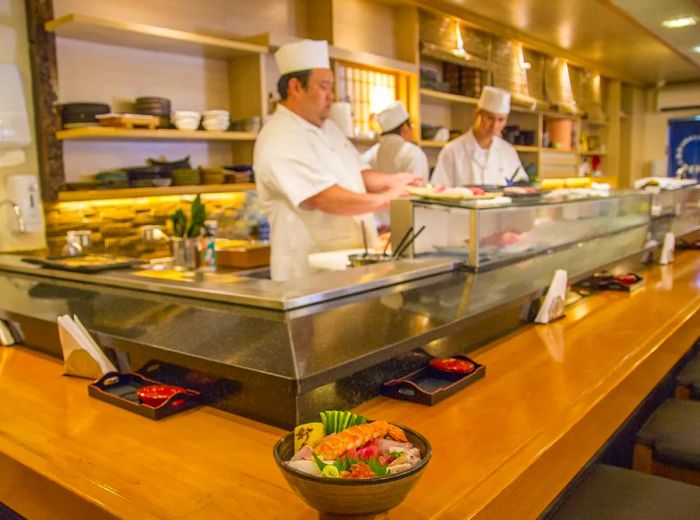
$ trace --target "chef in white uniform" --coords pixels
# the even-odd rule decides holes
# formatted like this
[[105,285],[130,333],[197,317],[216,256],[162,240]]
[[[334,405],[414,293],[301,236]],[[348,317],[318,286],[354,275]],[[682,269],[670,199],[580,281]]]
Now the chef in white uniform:
[[432,185],[446,185],[452,187],[467,185],[505,185],[508,178],[526,176],[519,157],[513,146],[501,137],[501,133],[506,124],[510,108],[510,93],[497,87],[486,86],[482,91],[477,107],[473,126],[467,133],[447,144],[440,153],[431,180]]
[[375,170],[388,173],[411,172],[418,174],[427,182],[429,174],[428,160],[422,149],[412,142],[412,135],[409,114],[401,102],[396,101],[377,114],[376,118],[382,132],[373,166]]
[[384,174],[367,169],[357,151],[335,124],[328,120],[333,100],[334,78],[330,68],[327,42],[304,40],[280,47],[275,56],[281,76],[278,84],[281,100],[276,110],[263,127],[256,141],[254,151],[254,167],[257,188],[263,208],[271,223],[271,278],[280,281],[304,277],[314,272],[308,263],[308,255],[315,252],[362,247],[362,222],[371,246],[376,237],[372,211],[387,208],[391,200],[405,195],[405,186],[419,182],[418,176],[411,174]]

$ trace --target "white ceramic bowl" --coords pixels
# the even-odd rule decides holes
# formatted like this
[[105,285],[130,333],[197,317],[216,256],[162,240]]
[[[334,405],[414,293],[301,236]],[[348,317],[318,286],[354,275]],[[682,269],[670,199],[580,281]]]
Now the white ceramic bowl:
[[173,118],[187,117],[190,118],[197,118],[197,119],[201,118],[201,114],[199,112],[193,111],[186,111],[178,110],[173,113]]
[[199,126],[199,121],[192,119],[177,119],[172,121],[177,129],[184,130],[196,130]]
[[230,114],[229,111],[225,110],[207,110],[202,113],[205,118],[212,117],[222,117],[229,118]]
[[224,131],[228,129],[229,125],[228,120],[219,121],[217,120],[204,120],[202,124],[205,130],[212,131]]

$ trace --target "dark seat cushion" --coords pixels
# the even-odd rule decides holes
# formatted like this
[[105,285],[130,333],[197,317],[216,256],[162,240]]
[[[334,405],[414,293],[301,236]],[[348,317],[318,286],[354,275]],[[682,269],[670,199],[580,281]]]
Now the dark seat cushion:
[[658,408],[637,435],[637,441],[653,448],[653,459],[665,463],[694,470],[700,471],[700,402],[696,401],[668,399]]
[[560,506],[549,516],[547,520],[697,520],[700,516],[700,487],[660,477],[606,465],[594,465],[575,485],[565,497]]
[[690,388],[692,397],[694,399],[700,399],[700,354],[699,354],[691,360],[682,370],[677,379],[677,383]]

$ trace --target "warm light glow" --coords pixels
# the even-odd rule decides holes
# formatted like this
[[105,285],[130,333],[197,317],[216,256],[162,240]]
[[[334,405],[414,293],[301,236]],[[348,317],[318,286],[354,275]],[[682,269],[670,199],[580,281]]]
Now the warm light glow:
[[471,55],[464,49],[464,43],[459,22],[457,20],[455,24],[456,48],[451,51],[456,56],[461,58],[467,60],[471,59]]
[[695,18],[691,16],[686,17],[679,17],[662,21],[662,24],[664,27],[673,29],[676,28],[680,28],[694,25],[697,23]]
[[371,137],[374,131],[372,127],[371,116],[382,110],[397,99],[397,75],[357,67],[349,65],[339,65],[338,70],[338,95],[340,99],[349,101],[352,106],[354,131],[356,136]]
[[[53,206],[71,211],[82,211],[91,207],[142,205],[160,204],[164,203],[191,202],[197,196],[193,194],[175,195],[143,197],[94,200],[84,201],[60,202]],[[245,194],[240,192],[225,193],[201,194],[201,198],[204,202],[208,201],[223,200],[235,200],[245,196]]]
[[700,53],[700,45],[693,47],[693,51],[697,53]]

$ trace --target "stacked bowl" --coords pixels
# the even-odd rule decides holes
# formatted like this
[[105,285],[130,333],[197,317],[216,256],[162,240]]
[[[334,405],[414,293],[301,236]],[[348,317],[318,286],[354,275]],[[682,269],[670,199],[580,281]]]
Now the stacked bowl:
[[180,130],[197,130],[201,119],[201,115],[199,112],[191,111],[183,111],[179,110],[174,112],[174,117],[173,115],[172,121],[176,128]]
[[110,108],[109,104],[88,102],[78,102],[76,103],[66,103],[58,105],[60,110],[62,124],[63,128],[71,128],[85,126],[100,126],[95,116],[110,113]]
[[152,97],[140,97],[136,99],[134,109],[136,114],[149,115],[153,115],[159,117],[159,128],[169,128],[171,109],[171,104],[169,99],[150,96]]
[[224,131],[228,130],[230,123],[230,115],[228,111],[224,110],[209,110],[203,112],[203,119],[202,124],[205,130],[210,131]]

